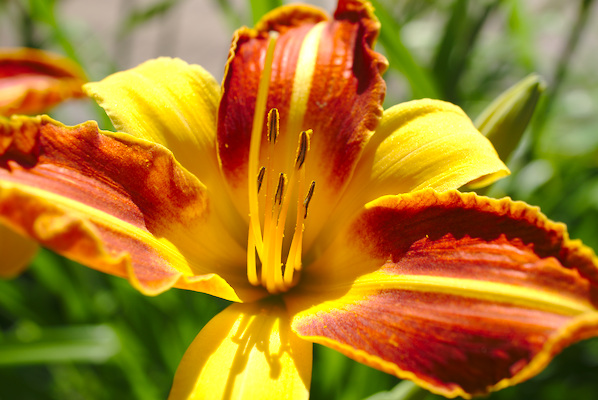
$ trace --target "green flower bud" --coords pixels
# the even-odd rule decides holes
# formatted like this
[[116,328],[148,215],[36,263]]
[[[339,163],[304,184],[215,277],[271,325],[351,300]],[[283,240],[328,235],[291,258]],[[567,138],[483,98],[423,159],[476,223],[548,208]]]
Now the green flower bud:
[[518,144],[533,115],[538,100],[545,87],[543,79],[538,74],[531,74],[504,92],[489,105],[476,119],[475,124],[479,131],[491,141],[502,160],[507,160]]

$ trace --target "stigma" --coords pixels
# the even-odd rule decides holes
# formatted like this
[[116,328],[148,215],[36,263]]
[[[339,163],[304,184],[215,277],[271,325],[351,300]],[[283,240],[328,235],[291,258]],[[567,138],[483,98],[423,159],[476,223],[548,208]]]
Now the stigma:
[[[270,293],[275,294],[285,292],[297,284],[302,266],[302,261],[304,221],[307,217],[309,204],[314,193],[315,185],[314,181],[307,185],[305,173],[305,165],[310,146],[311,130],[297,132],[297,145],[294,160],[290,158],[284,142],[289,143],[290,137],[281,142],[280,113],[276,108],[270,109],[265,120],[267,98],[276,36],[270,34],[264,69],[260,78],[251,135],[248,165],[249,228],[247,254],[247,274],[249,282],[256,286],[262,286]],[[264,136],[264,122],[267,123]],[[266,164],[260,166],[260,159]],[[260,151],[265,150],[265,154],[260,155]],[[285,231],[288,236],[285,241]]]

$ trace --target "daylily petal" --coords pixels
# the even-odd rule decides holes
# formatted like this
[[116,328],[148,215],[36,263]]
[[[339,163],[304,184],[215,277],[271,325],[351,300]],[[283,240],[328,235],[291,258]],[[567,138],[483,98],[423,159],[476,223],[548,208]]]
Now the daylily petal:
[[509,170],[499,158],[491,143],[476,129],[470,119],[458,106],[438,100],[422,99],[399,104],[385,111],[382,121],[368,144],[358,165],[357,172],[351,184],[360,195],[360,201],[362,205],[383,195],[405,193],[426,188],[430,188],[440,191],[456,189],[475,180],[479,184],[489,184],[509,174]]
[[[244,251],[226,233],[210,212],[210,198],[202,183],[178,164],[169,151],[160,145],[123,134],[98,131],[96,123],[90,122],[73,127],[67,127],[47,117],[34,118],[16,117],[0,122],[0,222],[60,253],[91,267],[119,276],[129,277],[133,285],[147,294],[157,294],[174,285],[192,288],[237,301],[247,285],[247,293],[256,292],[245,281],[242,268],[238,278],[235,272],[245,259]],[[223,277],[233,285],[236,278],[240,283],[238,291],[232,289]]]
[[84,73],[75,63],[64,57],[44,51],[27,48],[18,48],[16,49],[0,49],[0,115],[7,116],[14,114],[35,114],[43,112],[48,109],[69,98],[84,96],[81,87],[87,80]]
[[220,88],[215,79],[200,66],[190,65],[179,59],[160,58],[148,61],[132,69],[113,74],[99,82],[88,83],[83,87],[87,94],[95,99],[106,112],[117,130],[164,145],[171,151],[182,165],[204,182],[216,162],[215,140],[217,107],[220,96]]
[[509,199],[498,200],[452,191],[443,193],[427,190],[399,196],[388,196],[369,203],[348,229],[321,258],[303,272],[301,285],[284,298],[291,313],[293,329],[303,338],[332,347],[362,362],[403,378],[411,379],[432,391],[451,397],[481,394],[520,382],[538,373],[565,346],[598,333],[598,261],[594,253],[578,241],[570,241],[563,225],[549,221],[537,209]]
[[246,229],[232,204],[221,176],[216,149],[216,123],[218,104],[220,97],[220,86],[210,74],[200,66],[190,65],[180,59],[160,58],[148,61],[132,69],[113,74],[101,81],[86,84],[83,89],[104,108],[117,130],[164,145],[171,151],[179,162],[209,188],[213,201],[212,206],[218,216],[240,243],[246,242]]
[[11,278],[17,275],[25,269],[28,264],[33,258],[39,247],[35,242],[20,235],[0,224],[0,254],[2,254],[2,262],[0,265],[0,278]]
[[[313,200],[314,219],[321,213],[325,213],[325,207],[334,204],[351,175],[363,148],[382,115],[381,103],[385,93],[385,84],[380,75],[387,67],[386,60],[372,49],[379,27],[370,5],[359,0],[340,0],[333,20],[329,20],[320,10],[302,5],[281,7],[270,13],[253,29],[244,28],[235,33],[223,84],[224,91],[219,110],[218,135],[218,149],[224,175],[228,182],[242,215],[247,215],[247,187],[250,140],[260,74],[264,69],[264,56],[268,45],[269,31],[279,32],[274,53],[266,110],[277,108],[280,114],[280,133],[277,145],[284,159],[273,173],[290,172],[294,165],[299,134],[303,130],[312,129],[311,147],[305,164],[307,181],[314,180],[318,183],[318,193]],[[260,165],[266,165],[266,129],[264,125]],[[250,177],[258,171],[249,171]]]
[[233,304],[215,317],[203,328],[186,352],[177,370],[169,400],[187,399],[307,399],[309,395],[312,361],[312,344],[302,340],[291,330],[284,306],[273,300],[245,304]]
[[[438,100],[422,99],[399,104],[385,111],[381,122],[368,144],[359,162],[354,175],[337,209],[321,235],[331,237],[337,236],[332,230],[339,230],[353,213],[367,203],[383,195],[406,193],[426,188],[431,188],[441,191],[455,189],[474,181],[478,185],[485,185],[509,174],[509,170],[499,158],[490,141],[477,131],[469,118],[458,106]],[[313,238],[307,233],[306,240],[308,249]],[[319,242],[318,246],[325,246],[325,242]]]

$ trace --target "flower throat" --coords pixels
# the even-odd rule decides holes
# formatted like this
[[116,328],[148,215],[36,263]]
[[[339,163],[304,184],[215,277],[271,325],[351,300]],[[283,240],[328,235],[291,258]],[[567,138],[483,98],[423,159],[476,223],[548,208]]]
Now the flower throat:
[[[297,283],[302,265],[301,259],[304,224],[309,204],[315,189],[314,181],[307,187],[305,180],[305,159],[310,146],[311,130],[300,132],[294,164],[290,173],[276,172],[276,167],[284,164],[280,158],[286,156],[286,152],[277,148],[277,141],[280,131],[280,115],[275,107],[268,112],[267,125],[266,166],[259,166],[261,142],[275,45],[277,37],[276,33],[270,33],[264,68],[260,80],[254,113],[248,165],[248,191],[250,215],[247,256],[247,275],[251,284],[257,286],[261,285],[273,294],[287,291]],[[296,216],[295,227],[286,258],[283,264],[284,233],[292,197],[296,192]],[[264,225],[262,230],[260,215],[260,201],[264,206]]]

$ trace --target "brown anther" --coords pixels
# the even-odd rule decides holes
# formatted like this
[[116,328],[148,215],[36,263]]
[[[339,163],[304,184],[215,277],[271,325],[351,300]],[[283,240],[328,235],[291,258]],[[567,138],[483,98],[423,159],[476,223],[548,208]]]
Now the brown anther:
[[280,173],[277,187],[275,197],[275,203],[279,205],[280,206],[282,202],[284,191],[284,187],[286,183],[286,177],[284,173]]
[[277,139],[279,130],[279,111],[275,108],[273,108],[269,111],[268,116],[267,126],[268,132],[268,142],[275,144]]
[[296,164],[295,164],[297,169],[300,169],[305,161],[306,154],[309,148],[309,137],[307,131],[302,131],[300,135],[298,149],[297,148]]
[[258,172],[257,183],[257,190],[258,194],[259,194],[263,181],[266,169],[263,165]]
[[308,192],[303,203],[304,209],[304,219],[308,218],[307,217],[308,207],[314,192],[315,186],[315,181],[312,181],[309,188]]

